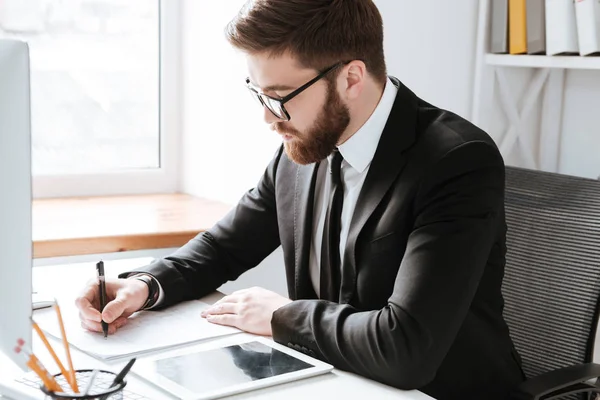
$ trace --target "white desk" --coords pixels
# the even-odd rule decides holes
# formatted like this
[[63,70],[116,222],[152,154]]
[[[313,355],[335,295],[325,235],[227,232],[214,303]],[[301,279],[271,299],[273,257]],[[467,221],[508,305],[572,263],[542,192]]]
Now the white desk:
[[[332,373],[233,396],[229,399],[245,399],[249,398],[261,400],[265,399],[282,398],[286,399],[329,398],[361,399],[366,398],[408,400],[431,400],[432,398],[418,391],[403,391],[365,378],[358,375],[335,369]],[[84,283],[95,276],[95,263],[83,263],[60,266],[42,267],[34,268],[33,277],[33,288],[39,292],[56,293],[76,293],[84,287]],[[117,371],[124,365],[123,361],[116,363],[105,363],[76,350],[72,349],[73,362],[76,368],[101,368]],[[128,379],[127,389],[144,395],[153,399],[163,399],[167,398],[165,394],[130,373]],[[119,273],[145,264],[151,259],[147,258],[132,259],[106,262],[106,276],[113,277]],[[44,347],[34,335],[34,350],[48,368],[53,365],[50,357]],[[0,376],[4,379],[13,379],[18,371],[0,361]]]

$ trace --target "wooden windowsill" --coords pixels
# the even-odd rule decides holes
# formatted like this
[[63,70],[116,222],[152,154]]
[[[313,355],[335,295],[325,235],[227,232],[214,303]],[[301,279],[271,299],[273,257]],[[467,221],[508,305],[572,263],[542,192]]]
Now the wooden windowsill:
[[225,215],[232,207],[226,204],[182,194],[144,195],[73,198],[43,199],[34,200],[32,208],[33,220],[33,248],[34,258],[56,257],[78,255],[119,252],[134,250],[179,247],[201,232],[205,231]]

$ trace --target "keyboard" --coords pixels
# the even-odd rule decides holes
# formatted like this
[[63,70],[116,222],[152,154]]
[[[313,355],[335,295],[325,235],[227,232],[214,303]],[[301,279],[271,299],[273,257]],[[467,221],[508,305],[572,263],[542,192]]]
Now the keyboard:
[[[18,382],[37,389],[40,388],[41,382],[40,378],[35,373],[31,372],[24,375],[20,378],[15,380]],[[109,397],[108,399],[137,400],[150,400],[148,397],[135,393],[125,388],[122,392]],[[112,382],[112,374],[110,379],[103,381],[99,373],[96,378],[94,386],[100,388],[108,388]],[[91,374],[77,379],[81,390],[83,391],[87,384],[87,380]],[[61,377],[56,380],[63,388],[69,387],[64,378]]]

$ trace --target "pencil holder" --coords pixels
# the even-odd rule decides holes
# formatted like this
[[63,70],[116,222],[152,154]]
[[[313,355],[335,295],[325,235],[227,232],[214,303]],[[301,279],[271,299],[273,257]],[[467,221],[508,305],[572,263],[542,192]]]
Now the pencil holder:
[[77,383],[80,393],[73,392],[68,382],[62,374],[58,374],[54,375],[57,382],[66,392],[51,392],[42,384],[41,389],[49,398],[62,400],[69,399],[78,400],[82,399],[89,400],[122,400],[123,396],[123,390],[126,385],[126,379],[114,386],[111,386],[117,374],[109,371],[102,370],[98,370],[91,386],[89,384],[95,370],[88,369],[86,370],[76,370],[76,377]]

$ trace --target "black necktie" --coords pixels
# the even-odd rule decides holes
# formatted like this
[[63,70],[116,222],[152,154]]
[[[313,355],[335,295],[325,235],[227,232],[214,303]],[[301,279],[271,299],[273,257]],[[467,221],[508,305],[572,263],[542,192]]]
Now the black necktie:
[[343,158],[339,151],[335,149],[330,166],[331,180],[331,186],[328,199],[329,201],[324,226],[321,257],[320,294],[321,299],[337,302],[339,298],[341,268],[340,251],[340,242],[341,216],[343,200],[343,186],[340,173]]

